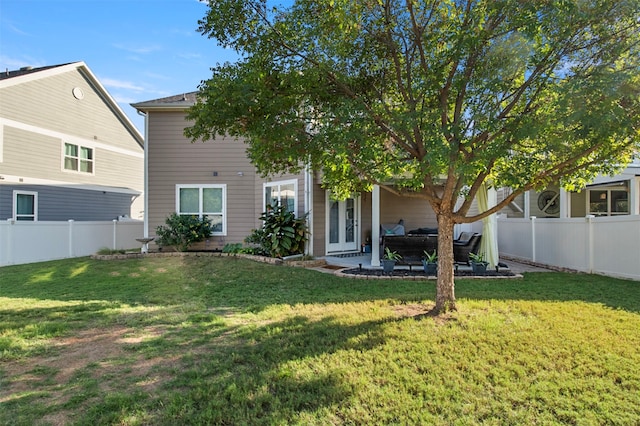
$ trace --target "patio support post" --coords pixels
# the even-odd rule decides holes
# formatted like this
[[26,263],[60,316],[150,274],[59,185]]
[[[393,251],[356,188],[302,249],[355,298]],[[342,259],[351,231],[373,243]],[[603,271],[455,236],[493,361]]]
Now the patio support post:
[[637,176],[630,179],[629,198],[629,203],[630,209],[629,213],[632,215],[640,215],[640,177]]
[[530,218],[530,211],[531,213],[530,204],[530,191],[525,191],[523,195],[524,195],[524,218],[526,219]]
[[567,191],[563,188],[560,188],[559,194],[560,208],[560,213],[559,218],[569,218],[571,215],[571,193]]
[[373,185],[372,194],[372,219],[371,252],[371,265],[379,267],[380,265],[380,193],[380,189],[379,185]]

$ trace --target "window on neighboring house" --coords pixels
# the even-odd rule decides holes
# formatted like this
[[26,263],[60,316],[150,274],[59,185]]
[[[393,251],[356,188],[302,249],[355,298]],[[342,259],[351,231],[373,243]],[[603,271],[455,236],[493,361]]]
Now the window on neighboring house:
[[176,208],[179,215],[194,215],[200,218],[206,217],[212,225],[212,231],[213,235],[226,235],[226,185],[176,185]]
[[93,150],[94,149],[74,144],[66,143],[64,145],[64,169],[67,170],[89,173],[93,173],[94,165]]
[[13,218],[18,221],[37,221],[37,192],[17,191],[17,190],[13,192],[14,196],[13,209]]
[[272,182],[264,183],[264,200],[263,211],[266,211],[267,204],[273,207],[279,205],[285,206],[288,210],[292,212],[297,216],[297,204],[296,200],[297,188],[297,180],[288,180],[290,181]]
[[589,204],[589,214],[599,216],[622,215],[629,214],[628,191],[627,189],[591,189],[588,194]]

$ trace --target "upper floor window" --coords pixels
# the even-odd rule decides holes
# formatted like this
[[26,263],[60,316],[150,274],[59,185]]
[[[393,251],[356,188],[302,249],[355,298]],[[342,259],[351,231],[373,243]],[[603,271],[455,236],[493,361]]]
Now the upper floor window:
[[74,144],[66,143],[64,145],[64,169],[74,171],[89,173],[93,173],[94,167],[94,161],[93,150],[94,149]]
[[264,210],[265,212],[268,205],[274,207],[278,205],[284,206],[289,211],[297,215],[297,204],[296,200],[297,188],[297,180],[288,180],[290,181],[272,182],[264,183]]
[[14,190],[13,193],[13,218],[18,221],[37,221],[37,192],[22,191]]
[[176,185],[176,208],[179,215],[194,215],[199,217],[208,219],[211,224],[213,235],[226,235],[226,185],[214,184],[207,185]]

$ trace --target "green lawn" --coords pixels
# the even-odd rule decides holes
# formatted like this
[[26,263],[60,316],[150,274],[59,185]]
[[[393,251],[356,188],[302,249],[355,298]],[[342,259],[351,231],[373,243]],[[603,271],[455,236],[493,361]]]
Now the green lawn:
[[78,259],[0,268],[0,424],[152,424],[294,424],[575,425],[640,425],[640,283],[581,274],[539,273],[512,280],[457,280],[458,313],[437,317],[423,316],[433,305],[436,284],[432,281],[354,280],[302,269],[268,265],[237,258],[172,257],[105,261]]

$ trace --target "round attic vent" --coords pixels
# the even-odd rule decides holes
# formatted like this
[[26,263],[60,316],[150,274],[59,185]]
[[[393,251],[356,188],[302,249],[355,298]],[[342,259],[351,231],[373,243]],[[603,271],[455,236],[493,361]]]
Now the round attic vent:
[[83,99],[84,98],[84,94],[81,88],[79,87],[75,87],[72,89],[72,93],[75,98],[79,100]]

